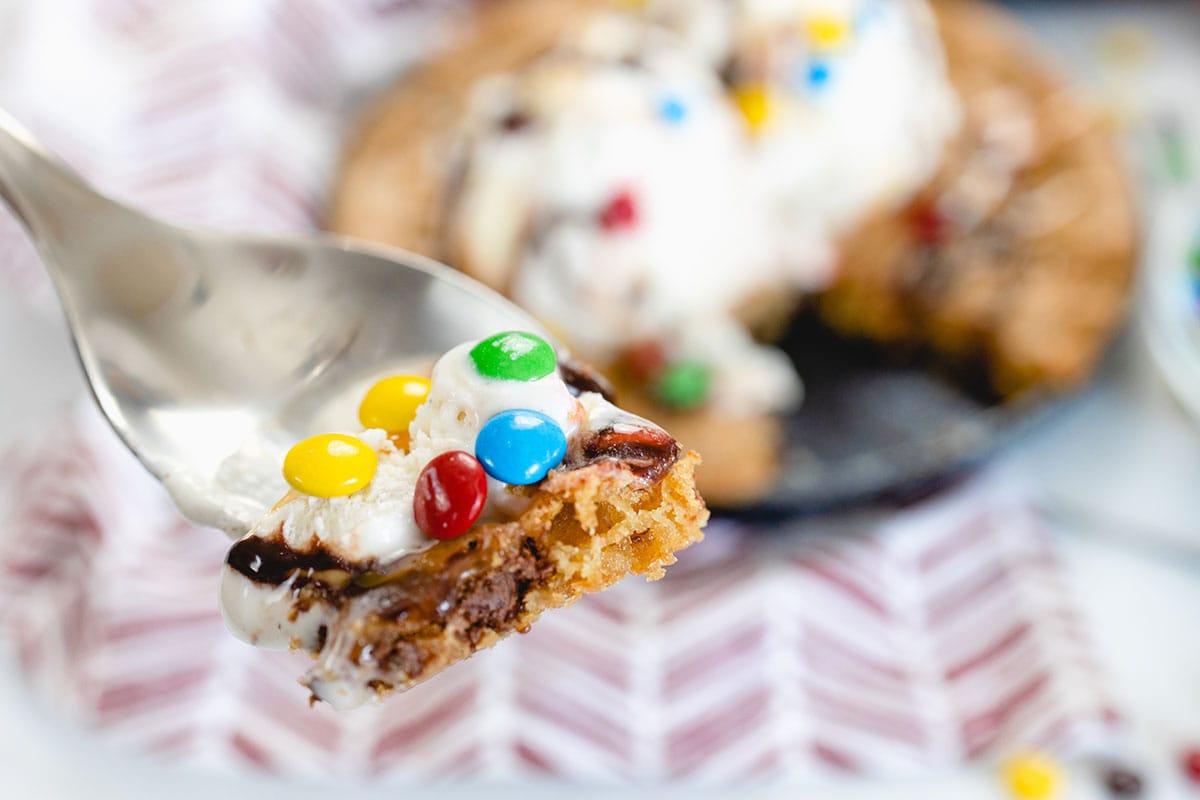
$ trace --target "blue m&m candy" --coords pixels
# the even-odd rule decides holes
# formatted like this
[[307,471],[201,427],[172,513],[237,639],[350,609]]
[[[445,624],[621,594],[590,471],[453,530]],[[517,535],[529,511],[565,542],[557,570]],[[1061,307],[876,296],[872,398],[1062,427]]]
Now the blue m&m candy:
[[681,124],[686,118],[688,113],[688,109],[686,105],[679,97],[672,95],[667,95],[660,100],[659,109],[660,116],[667,122],[674,125]]
[[514,409],[504,411],[494,416],[483,425],[476,439],[475,454],[487,474],[503,482],[516,485],[526,485],[536,483],[563,460],[567,447],[566,437],[557,423],[546,415],[530,409]]
[[820,89],[825,87],[829,83],[831,76],[831,66],[827,61],[819,60],[814,60],[808,64],[805,76],[806,81],[813,89]]

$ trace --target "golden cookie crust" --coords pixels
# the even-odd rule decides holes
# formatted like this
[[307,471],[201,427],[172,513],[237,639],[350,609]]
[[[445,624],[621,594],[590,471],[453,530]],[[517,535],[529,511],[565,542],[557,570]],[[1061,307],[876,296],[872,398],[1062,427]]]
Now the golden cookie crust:
[[[982,367],[982,375],[998,395],[1011,396],[1035,389],[1067,390],[1085,381],[1125,316],[1132,289],[1137,247],[1137,222],[1130,184],[1108,132],[1008,15],[975,0],[938,0],[933,4],[946,52],[949,75],[963,104],[964,125],[937,175],[906,210],[878,210],[844,240],[837,280],[817,301],[822,319],[841,334],[926,351],[954,366]],[[919,218],[964,186],[973,159],[986,156],[985,143],[997,123],[1027,125],[1030,152],[1001,201],[961,231],[950,218],[944,238],[932,243]]]

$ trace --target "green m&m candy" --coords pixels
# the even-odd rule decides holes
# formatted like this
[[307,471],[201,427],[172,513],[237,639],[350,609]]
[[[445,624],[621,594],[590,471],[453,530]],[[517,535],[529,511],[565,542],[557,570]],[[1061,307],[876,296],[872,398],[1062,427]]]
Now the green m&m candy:
[[533,334],[520,331],[509,331],[494,335],[483,340],[469,352],[477,371],[483,376],[496,379],[518,381],[533,381],[550,375],[556,369],[556,358],[553,348],[543,339]]
[[655,383],[654,389],[658,400],[669,408],[681,411],[691,410],[703,404],[708,397],[711,387],[711,370],[708,365],[697,361],[681,360],[669,364],[660,374]]

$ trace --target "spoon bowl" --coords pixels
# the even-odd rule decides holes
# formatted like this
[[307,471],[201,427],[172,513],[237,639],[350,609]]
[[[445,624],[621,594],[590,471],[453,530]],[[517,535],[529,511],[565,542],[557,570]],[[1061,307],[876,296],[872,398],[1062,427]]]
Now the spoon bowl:
[[20,124],[0,110],[0,195],[27,230],[58,291],[82,366],[98,405],[123,441],[165,487],[188,519],[241,536],[287,488],[278,468],[285,450],[297,440],[353,421],[355,400],[369,381],[392,372],[427,368],[434,356],[459,343],[510,328],[533,330],[554,341],[534,319],[504,298],[458,272],[418,255],[330,236],[275,236],[200,230],[167,223],[104,197],[39,144]]

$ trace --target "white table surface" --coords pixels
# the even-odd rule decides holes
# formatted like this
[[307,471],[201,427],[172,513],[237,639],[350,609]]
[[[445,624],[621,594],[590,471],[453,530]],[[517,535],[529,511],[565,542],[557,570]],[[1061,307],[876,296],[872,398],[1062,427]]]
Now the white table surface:
[[[1200,797],[1184,784],[1176,763],[1181,746],[1200,743],[1200,426],[1177,407],[1151,368],[1141,339],[1134,334],[1124,340],[1098,386],[1002,457],[991,469],[1012,470],[1032,478],[1053,518],[1085,618],[1089,622],[1120,706],[1130,714],[1136,764],[1146,772],[1152,798]],[[8,645],[0,640],[0,798],[211,798],[327,797],[332,787],[182,770],[111,749],[53,715],[24,687]],[[30,426],[51,425],[83,387],[62,323],[0,296],[0,445]],[[1105,3],[1074,3],[1089,10],[1086,18],[1064,14],[1062,4],[1021,4],[1046,39],[1072,64],[1087,65],[1094,56],[1095,42],[1114,24],[1132,22],[1153,31],[1156,41],[1183,54],[1164,78],[1171,100],[1200,110],[1200,16],[1182,3]],[[764,787],[737,792],[744,797],[785,797],[956,800],[1005,797],[991,771],[979,769],[893,785],[859,782],[817,787]],[[564,788],[553,784],[519,785],[438,784],[439,797],[475,797],[483,790],[496,799],[561,796]],[[1073,765],[1066,798],[1107,797],[1087,765]],[[703,797],[713,793],[696,787],[669,786],[622,792],[622,796]],[[603,790],[571,787],[572,797],[605,796]],[[1083,65],[1080,77],[1095,81],[1096,75]],[[407,789],[428,794],[429,786]]]

